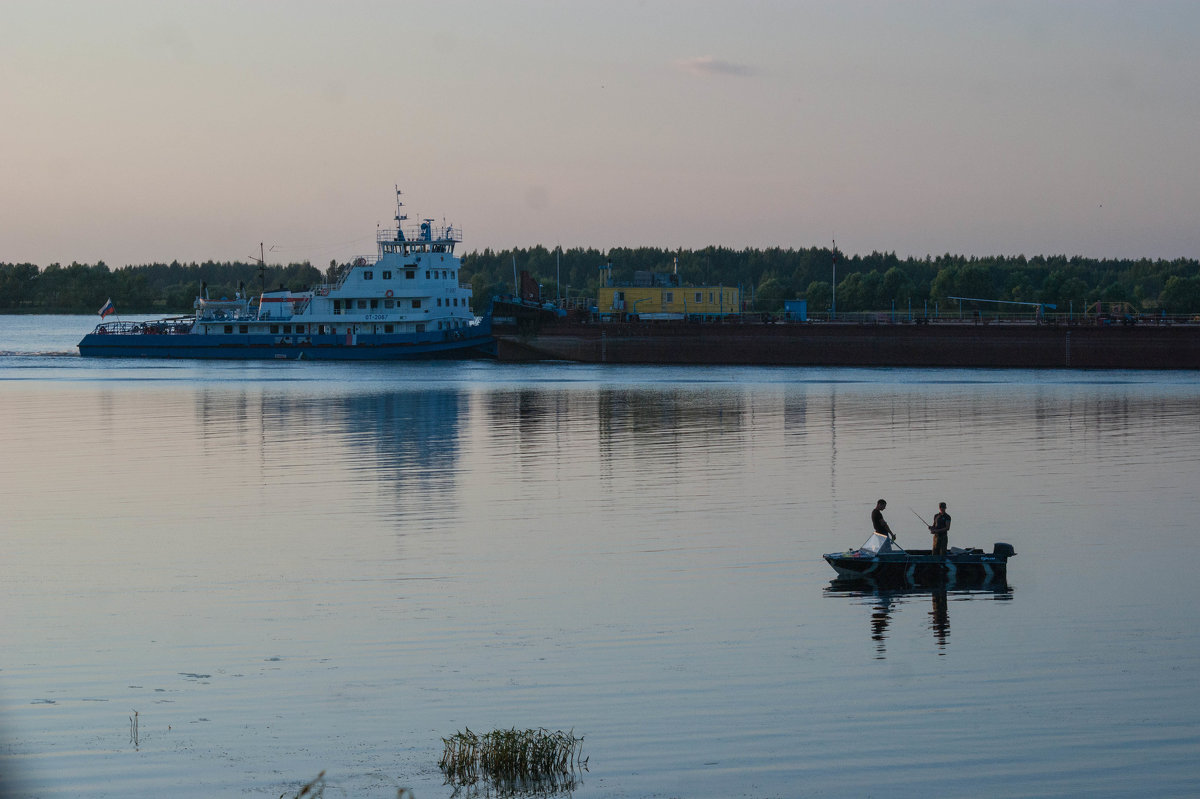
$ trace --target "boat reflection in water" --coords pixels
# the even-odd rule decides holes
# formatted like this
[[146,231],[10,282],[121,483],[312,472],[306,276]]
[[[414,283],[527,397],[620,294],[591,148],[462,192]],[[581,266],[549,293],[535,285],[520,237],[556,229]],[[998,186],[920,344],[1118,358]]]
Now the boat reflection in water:
[[894,613],[900,610],[903,605],[916,605],[922,597],[930,597],[927,628],[931,632],[939,650],[946,650],[950,635],[949,601],[1012,600],[1012,590],[1004,579],[986,583],[972,582],[961,584],[952,582],[929,586],[920,586],[893,582],[879,582],[867,579],[839,579],[833,580],[824,590],[827,597],[846,597],[858,599],[872,608],[870,624],[871,638],[876,643],[876,659],[886,658],[886,642]]

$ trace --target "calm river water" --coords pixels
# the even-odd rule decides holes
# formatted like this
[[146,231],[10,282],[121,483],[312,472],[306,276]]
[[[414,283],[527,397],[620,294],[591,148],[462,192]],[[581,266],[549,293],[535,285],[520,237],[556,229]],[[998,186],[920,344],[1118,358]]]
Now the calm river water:
[[[1182,796],[1200,793],[1200,593],[1194,567],[1200,476],[1200,377],[1197,373],[757,368],[608,368],[568,365],[129,362],[82,360],[72,347],[95,317],[0,317],[0,713],[0,774],[11,797],[279,797],[326,770],[326,796],[391,797],[406,786],[420,799],[453,796],[437,766],[444,737],[466,728],[574,728],[590,761],[569,794],[576,797],[1005,796]],[[1014,544],[1007,590],[840,591],[820,554],[862,544],[879,496],[901,544],[929,547],[922,517],[949,502],[952,546]]]

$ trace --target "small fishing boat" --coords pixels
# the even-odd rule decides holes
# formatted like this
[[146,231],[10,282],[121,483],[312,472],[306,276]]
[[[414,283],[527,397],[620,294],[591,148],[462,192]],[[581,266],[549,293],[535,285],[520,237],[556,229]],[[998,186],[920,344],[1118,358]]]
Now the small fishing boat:
[[931,550],[905,550],[887,536],[875,532],[860,548],[822,555],[842,579],[869,579],[874,581],[912,585],[963,584],[975,583],[980,584],[1006,580],[1008,558],[1016,555],[1014,548],[1008,543],[995,543],[990,554],[978,548],[965,548],[951,547],[945,556],[934,556]]

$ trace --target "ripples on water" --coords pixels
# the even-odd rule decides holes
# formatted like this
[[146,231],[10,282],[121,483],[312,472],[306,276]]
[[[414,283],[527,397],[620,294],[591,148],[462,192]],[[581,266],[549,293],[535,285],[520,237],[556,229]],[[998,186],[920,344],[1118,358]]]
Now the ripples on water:
[[[442,737],[465,727],[574,727],[591,762],[573,796],[1003,795],[1188,795],[1198,782],[1196,585],[1186,556],[1194,535],[1199,380],[1192,374],[894,370],[588,368],[571,366],[129,363],[32,354],[70,349],[35,319],[36,348],[0,324],[0,379],[0,483],[5,501],[1,767],[49,796],[277,796],[327,768],[332,794],[388,797],[405,784],[423,798],[451,795],[436,768]],[[861,544],[878,495],[902,544],[929,546],[916,517],[950,502],[952,545],[1015,544],[1008,585],[938,591],[838,585],[819,554]]]

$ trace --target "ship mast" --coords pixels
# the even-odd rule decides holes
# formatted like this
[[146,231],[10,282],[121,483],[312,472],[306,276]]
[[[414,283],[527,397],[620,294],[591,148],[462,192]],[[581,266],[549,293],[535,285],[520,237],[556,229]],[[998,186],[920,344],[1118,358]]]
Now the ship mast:
[[261,290],[258,307],[255,319],[261,319],[262,305],[262,298],[265,293],[265,254],[263,242],[260,242],[260,257],[256,258],[250,256],[250,260],[257,261],[260,281],[261,285]]
[[396,204],[397,210],[395,218],[397,225],[397,241],[403,241],[404,239],[402,228],[402,223],[407,219],[407,215],[402,212],[404,203],[400,200],[402,192],[396,184],[395,188],[396,196]]

